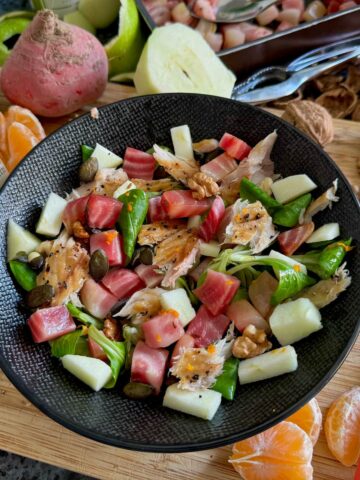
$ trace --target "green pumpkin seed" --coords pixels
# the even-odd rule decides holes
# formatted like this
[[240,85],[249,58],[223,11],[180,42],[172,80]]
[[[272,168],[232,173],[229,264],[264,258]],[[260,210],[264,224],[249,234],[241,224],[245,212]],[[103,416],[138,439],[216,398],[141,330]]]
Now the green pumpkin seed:
[[98,160],[94,157],[90,157],[90,158],[84,161],[81,165],[79,171],[79,175],[80,181],[85,183],[90,182],[93,180],[98,170]]
[[91,256],[89,266],[90,275],[94,278],[95,281],[99,281],[105,276],[109,269],[109,262],[107,257],[105,253],[102,249],[97,249]]
[[139,400],[147,398],[154,393],[154,389],[151,385],[135,382],[129,382],[123,389],[124,394],[129,398]]
[[36,287],[31,290],[28,295],[27,300],[27,305],[31,308],[37,308],[41,306],[49,303],[55,294],[55,290],[52,286],[48,284],[44,284]]
[[41,270],[43,268],[45,260],[44,259],[43,255],[42,255],[39,253],[35,252],[31,252],[28,257],[29,266],[34,270],[37,271]]

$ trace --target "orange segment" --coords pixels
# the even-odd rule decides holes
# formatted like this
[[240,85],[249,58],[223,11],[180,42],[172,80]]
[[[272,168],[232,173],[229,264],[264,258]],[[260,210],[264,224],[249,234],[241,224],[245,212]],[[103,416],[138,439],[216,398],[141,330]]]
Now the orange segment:
[[7,135],[9,150],[9,159],[7,165],[9,171],[12,171],[15,167],[31,150],[38,142],[37,138],[33,134],[29,128],[22,124],[17,122],[13,122],[8,128]]
[[233,447],[233,454],[229,460],[237,472],[241,475],[244,480],[312,480],[313,470],[311,463],[313,448],[311,441],[307,434],[299,427],[292,423],[285,421],[253,437],[236,443]]
[[300,409],[295,413],[286,419],[288,421],[294,423],[304,430],[309,436],[311,440],[313,445],[315,445],[318,439],[320,433],[322,422],[322,414],[319,406],[317,401],[314,397],[310,402]]
[[8,154],[7,141],[7,127],[5,118],[4,114],[0,111],[0,152],[5,159],[7,159]]
[[326,417],[324,429],[328,446],[334,457],[346,466],[351,466],[357,463],[360,455],[360,387],[356,387],[345,393],[332,403]]
[[30,129],[39,142],[40,141],[45,138],[45,132],[40,122],[34,114],[29,110],[20,106],[14,105],[15,106],[10,106],[6,114],[7,125],[10,126],[14,122],[18,122],[24,125]]

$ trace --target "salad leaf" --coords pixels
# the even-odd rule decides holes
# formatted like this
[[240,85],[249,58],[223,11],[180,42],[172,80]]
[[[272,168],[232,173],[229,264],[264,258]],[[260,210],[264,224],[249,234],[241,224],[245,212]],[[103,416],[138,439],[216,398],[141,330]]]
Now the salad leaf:
[[251,202],[260,201],[266,210],[271,210],[274,208],[282,207],[280,206],[282,205],[269,195],[263,190],[245,177],[241,180],[240,189],[240,198],[249,200]]
[[105,388],[113,388],[117,382],[120,372],[125,364],[126,351],[124,342],[113,341],[109,339],[100,331],[95,327],[92,324],[89,328],[88,333],[89,337],[102,347],[110,362],[110,366],[112,371],[112,378],[105,386]]
[[298,224],[301,213],[305,210],[312,201],[312,197],[310,193],[305,194],[292,201],[273,210],[272,215],[273,223],[286,227],[292,227]]
[[232,303],[237,302],[235,301],[244,300],[242,299],[248,300],[248,293],[246,288],[240,287],[235,294],[231,302]]
[[137,326],[128,324],[123,326],[123,335],[125,342],[126,357],[125,366],[125,370],[129,370],[131,367],[132,355],[136,344],[141,338],[141,331]]
[[66,306],[72,316],[78,320],[82,323],[88,326],[90,325],[94,325],[97,329],[102,329],[103,327],[103,323],[102,321],[97,319],[86,313],[79,308],[74,305],[74,304],[70,302],[66,304]]
[[87,331],[87,327],[83,327],[80,329],[78,329],[73,332],[64,335],[56,339],[49,342],[51,347],[51,355],[55,357],[60,358],[68,354],[73,354],[87,356],[89,355],[89,353],[86,335]]
[[123,207],[118,220],[118,224],[123,235],[124,250],[129,260],[133,256],[134,250],[138,234],[145,219],[148,208],[148,198],[145,192],[139,189],[133,189],[117,197],[123,203]]
[[85,161],[90,158],[93,152],[94,152],[94,148],[91,147],[86,145],[81,145],[82,160]]
[[[237,248],[226,250],[220,254],[214,263],[209,265],[209,268],[229,274],[234,275],[250,267],[261,266],[267,266],[272,268],[279,281],[278,286],[272,297],[272,304],[276,305],[298,293],[304,288],[317,282],[314,279],[303,273],[294,269],[292,265],[283,260],[276,259],[268,256],[252,256]],[[233,265],[230,269],[226,267]]]
[[175,287],[177,288],[181,288],[185,289],[187,293],[191,303],[193,306],[197,306],[199,305],[199,301],[190,288],[185,278],[183,277],[179,277],[176,281]]
[[334,275],[341,264],[347,252],[352,249],[351,244],[352,238],[347,240],[339,241],[327,246],[325,249],[312,251],[302,255],[293,255],[291,258],[304,264],[308,270],[318,275],[322,279],[327,279]]
[[245,288],[245,290],[248,289],[253,280],[255,280],[260,274],[260,272],[259,272],[252,267],[249,267],[245,269],[240,271],[236,274],[236,276],[240,281],[241,286]]
[[16,281],[24,290],[29,291],[36,287],[36,278],[37,276],[34,270],[27,264],[15,259],[9,261],[10,269]]

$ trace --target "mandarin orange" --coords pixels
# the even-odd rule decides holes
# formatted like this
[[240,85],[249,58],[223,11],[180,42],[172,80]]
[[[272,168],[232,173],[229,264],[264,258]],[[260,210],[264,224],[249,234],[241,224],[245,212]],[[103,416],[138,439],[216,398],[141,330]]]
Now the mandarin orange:
[[22,124],[18,122],[13,122],[8,128],[7,132],[7,136],[9,152],[9,157],[7,163],[7,167],[9,171],[12,171],[16,166],[31,150],[38,143],[37,139],[29,128]]
[[296,424],[306,432],[309,436],[311,440],[313,445],[315,445],[318,439],[320,433],[322,422],[322,414],[319,406],[317,401],[314,397],[310,402],[305,405],[292,415],[285,420]]

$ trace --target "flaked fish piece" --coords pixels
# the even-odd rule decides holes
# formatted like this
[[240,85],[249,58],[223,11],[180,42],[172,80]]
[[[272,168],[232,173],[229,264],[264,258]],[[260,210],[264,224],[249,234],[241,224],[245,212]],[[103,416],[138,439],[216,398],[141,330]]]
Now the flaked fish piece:
[[89,277],[89,256],[86,250],[80,244],[75,241],[73,237],[68,237],[67,233],[63,233],[55,240],[54,240],[47,256],[43,270],[37,277],[37,285],[49,284],[55,289],[55,295],[52,300],[51,306],[56,306],[64,304],[70,299],[72,294],[80,291],[84,283]]
[[141,245],[154,245],[159,243],[171,236],[176,232],[180,232],[187,229],[186,223],[180,220],[166,220],[162,221],[156,222],[150,224],[146,224],[142,226],[138,236],[137,242]]
[[211,387],[215,382],[217,376],[221,374],[225,358],[223,351],[223,342],[218,344],[212,344],[206,348],[188,348],[181,353],[178,357],[175,357],[173,365],[169,371],[179,379],[178,388],[193,391],[205,389]]
[[46,257],[48,256],[50,252],[54,242],[54,240],[47,240],[42,242],[41,242],[36,249],[36,251]]
[[223,243],[243,245],[249,245],[254,254],[259,253],[266,248],[273,242],[277,235],[271,217],[259,201],[250,204],[247,200],[238,199],[235,203],[232,210],[233,215],[231,220],[225,230],[225,236]]
[[74,200],[87,195],[94,193],[101,195],[112,197],[114,193],[117,189],[119,187],[129,179],[125,171],[121,168],[117,169],[113,168],[105,168],[103,169],[99,169],[95,177],[94,181],[87,183],[82,184],[81,186],[76,189],[73,189],[71,193],[67,197],[68,201]]
[[172,177],[181,182],[187,185],[187,180],[200,170],[200,166],[196,160],[191,160],[178,157],[155,144],[153,148],[154,148],[154,153],[153,155],[158,164],[162,166]]
[[160,301],[160,294],[165,291],[162,289],[157,287],[155,288],[146,288],[136,292],[131,296],[124,306],[114,317],[132,317],[132,323],[138,325],[142,323],[147,319],[157,314],[162,308]]
[[327,208],[332,208],[332,202],[338,202],[339,198],[336,194],[338,187],[338,179],[335,179],[332,186],[327,190],[319,197],[313,201],[311,203],[305,212],[302,219],[301,219],[300,223],[307,223],[311,222],[313,216]]
[[151,180],[145,180],[141,179],[133,178],[131,183],[134,183],[136,187],[146,192],[162,192],[169,191],[181,188],[181,185],[176,181],[170,178],[166,178]]
[[344,291],[351,285],[351,278],[349,275],[349,271],[345,269],[345,264],[339,268],[333,278],[330,278],[325,280],[321,280],[314,285],[305,289],[298,294],[296,298],[309,298],[315,306],[320,309],[331,303]]
[[264,178],[273,176],[274,170],[274,166],[270,157],[272,149],[277,138],[277,132],[275,131],[269,135],[258,143],[250,152],[248,158],[240,162],[237,168],[223,179],[221,185],[221,194],[224,199],[230,203],[233,203],[239,194],[240,184],[243,177],[247,177],[256,184],[260,183]]
[[157,245],[153,262],[153,263],[166,273],[161,283],[162,286],[167,287],[174,287],[177,279],[188,272],[192,268],[196,261],[199,253],[200,245],[200,239],[190,230],[183,230],[179,232],[175,232],[170,236]]

